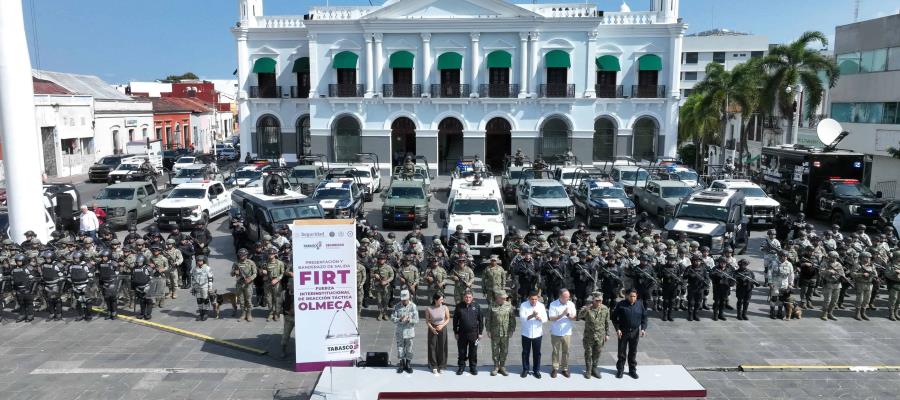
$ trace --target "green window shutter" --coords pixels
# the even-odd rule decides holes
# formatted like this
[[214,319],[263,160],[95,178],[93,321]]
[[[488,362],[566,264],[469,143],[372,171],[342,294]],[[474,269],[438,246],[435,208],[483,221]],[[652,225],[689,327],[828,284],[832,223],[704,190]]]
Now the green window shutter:
[[490,53],[487,58],[487,68],[511,68],[511,64],[512,58],[511,54],[505,51],[501,50],[497,50]]
[[271,58],[264,57],[257,60],[254,64],[253,73],[275,73],[276,67],[276,61]]
[[545,55],[545,68],[570,68],[571,66],[570,58],[568,53],[562,50],[552,50]]
[[309,57],[303,57],[296,60],[293,67],[293,72],[298,73],[309,72],[310,70],[309,61]]
[[332,65],[333,69],[356,69],[357,67],[358,55],[352,52],[344,51],[339,53],[334,57]]
[[610,55],[606,55],[599,57],[595,60],[598,71],[605,71],[609,72],[616,71],[621,71],[619,61],[617,57]]
[[441,70],[450,69],[461,69],[463,56],[458,53],[452,52],[442,53],[438,58],[437,63],[437,69]]
[[644,71],[658,71],[662,69],[662,61],[660,57],[656,55],[650,54],[646,54],[648,55],[641,56],[638,61],[639,66],[639,70]]
[[399,51],[392,54],[389,61],[389,67],[393,69],[396,68],[407,68],[412,69],[414,65],[414,56],[411,52],[405,51]]

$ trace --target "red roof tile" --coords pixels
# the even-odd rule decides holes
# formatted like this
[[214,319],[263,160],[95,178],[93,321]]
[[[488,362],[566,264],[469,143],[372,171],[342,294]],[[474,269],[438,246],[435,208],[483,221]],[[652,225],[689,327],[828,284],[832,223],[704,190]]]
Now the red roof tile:
[[202,113],[212,111],[203,102],[193,99],[166,97],[162,97],[158,98],[151,98],[153,105],[153,111],[159,113],[175,112],[192,113]]
[[73,95],[70,91],[55,83],[50,81],[36,78],[33,77],[33,89],[35,94],[50,95]]

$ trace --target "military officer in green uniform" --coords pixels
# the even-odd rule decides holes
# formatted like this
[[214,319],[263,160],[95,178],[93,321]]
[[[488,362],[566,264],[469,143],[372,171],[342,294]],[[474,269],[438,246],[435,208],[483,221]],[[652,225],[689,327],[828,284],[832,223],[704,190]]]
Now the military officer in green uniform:
[[362,311],[363,306],[364,294],[365,283],[367,278],[367,272],[366,267],[362,261],[358,258],[356,274],[357,280],[357,305],[358,313]]
[[456,261],[456,267],[450,272],[449,277],[454,283],[454,301],[462,302],[465,291],[471,291],[475,280],[475,275],[473,270],[466,265],[467,260],[464,258],[458,258]]
[[489,266],[484,271],[482,279],[483,289],[485,293],[485,299],[489,302],[494,300],[497,293],[504,289],[505,284],[507,280],[507,273],[499,264],[499,259],[496,255],[492,255],[489,260]]
[[444,296],[444,287],[447,276],[447,272],[441,265],[441,259],[434,257],[429,261],[429,265],[423,276],[423,281],[426,286],[434,292]]
[[900,318],[900,310],[897,309],[900,307],[900,250],[894,250],[892,257],[892,262],[890,266],[889,264],[884,272],[889,292],[889,318],[891,321],[895,321]]
[[[257,269],[256,265],[253,261],[248,259],[249,250],[242,248],[237,251],[238,261],[233,264],[232,268],[231,275],[236,278],[236,285],[237,299],[243,312],[243,319],[249,322],[252,320],[251,314],[252,302],[251,304],[253,286],[253,282],[257,274]],[[238,321],[240,322],[241,316],[239,315]]]
[[[151,248],[152,257],[148,260],[155,266],[156,272],[159,276],[166,277],[171,267],[168,261],[168,258],[162,254],[162,250],[159,246],[155,245]],[[157,304],[161,309],[164,305],[166,294],[163,290],[162,292],[154,291],[161,294],[161,297],[156,297]]]
[[268,259],[264,268],[259,271],[263,276],[264,287],[268,309],[266,321],[272,320],[278,321],[281,313],[282,299],[283,299],[281,281],[284,275],[285,269],[285,265],[278,257],[278,250],[275,248],[268,248]]
[[377,263],[372,272],[372,291],[379,310],[378,320],[388,320],[391,311],[390,307],[391,293],[391,286],[395,276],[393,268],[386,263],[387,258],[385,253],[380,253],[378,257]]
[[860,262],[858,267],[851,275],[855,282],[856,293],[857,297],[856,306],[856,314],[854,318],[858,320],[862,319],[868,321],[869,319],[866,314],[866,309],[871,297],[873,284],[877,276],[877,271],[871,261],[872,257],[870,252],[862,252],[859,257]]
[[169,293],[168,293],[171,299],[176,299],[177,297],[176,291],[177,287],[177,282],[179,282],[178,273],[178,267],[183,263],[183,256],[180,250],[176,246],[175,248],[176,242],[173,238],[166,241],[166,248],[163,253],[169,263],[169,267],[166,273],[166,282]]
[[397,279],[400,290],[408,290],[410,294],[412,303],[415,304],[416,296],[416,290],[419,280],[419,272],[412,258],[408,258],[402,262],[403,264],[397,274]]
[[492,358],[494,363],[494,367],[490,374],[495,377],[498,373],[504,376],[508,376],[505,365],[508,352],[509,338],[516,330],[516,321],[517,315],[511,304],[507,302],[507,294],[505,290],[501,289],[495,292],[495,302],[491,307],[487,317],[486,326],[491,343]]
[[608,331],[611,324],[609,308],[604,305],[601,292],[597,291],[592,293],[591,304],[585,306],[578,312],[577,319],[585,321],[585,325],[583,337],[583,344],[585,355],[586,368],[583,376],[588,380],[592,376],[599,379],[601,376],[598,367],[599,360],[602,348],[608,339]]

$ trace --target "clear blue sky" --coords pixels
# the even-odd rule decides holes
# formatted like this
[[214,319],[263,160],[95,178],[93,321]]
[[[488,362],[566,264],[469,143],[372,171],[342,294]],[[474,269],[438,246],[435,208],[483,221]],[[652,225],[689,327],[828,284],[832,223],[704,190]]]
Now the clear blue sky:
[[[229,30],[237,19],[237,0],[0,0],[5,1],[23,1],[26,27],[29,39],[33,66],[50,70],[97,75],[111,83],[120,83],[132,80],[153,80],[171,74],[191,71],[204,78],[215,79],[229,79],[236,67],[235,41]],[[852,22],[854,0],[681,0],[681,15],[689,25],[689,33],[719,27],[765,35],[774,43],[788,42],[806,30],[820,30],[833,39],[835,26]],[[265,0],[265,13],[269,15],[303,15],[311,5],[324,5],[326,0]],[[900,8],[900,0],[861,0],[860,20],[897,13]],[[595,0],[602,10],[617,11],[622,0]],[[629,4],[634,11],[648,9],[651,0],[628,0]],[[367,0],[330,0],[331,5],[368,4]],[[548,0],[554,4],[566,0]],[[372,0],[378,5],[382,0]]]

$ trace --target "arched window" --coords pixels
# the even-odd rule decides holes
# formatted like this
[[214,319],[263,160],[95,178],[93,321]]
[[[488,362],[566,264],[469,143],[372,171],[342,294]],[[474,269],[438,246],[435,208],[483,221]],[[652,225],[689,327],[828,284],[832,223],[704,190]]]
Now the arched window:
[[256,130],[256,153],[259,158],[270,159],[275,159],[281,156],[281,129],[279,121],[273,115],[264,115],[258,120]]
[[548,157],[554,155],[562,155],[571,149],[570,139],[570,131],[566,122],[559,118],[554,117],[546,121],[541,128],[541,139],[540,154],[544,157]]
[[357,160],[357,154],[361,152],[361,128],[359,122],[354,118],[350,116],[343,116],[338,119],[333,126],[334,146],[334,158],[336,162],[352,162]]
[[296,127],[297,137],[297,155],[310,155],[311,145],[310,124],[310,120],[309,116],[302,116],[297,121]]
[[650,117],[642,117],[635,122],[633,129],[633,150],[632,157],[638,160],[642,160],[656,161],[656,141],[659,129],[659,126],[656,120]]
[[593,161],[604,160],[613,160],[615,155],[614,144],[616,133],[616,126],[614,122],[608,118],[600,118],[595,121],[594,127],[593,150]]

